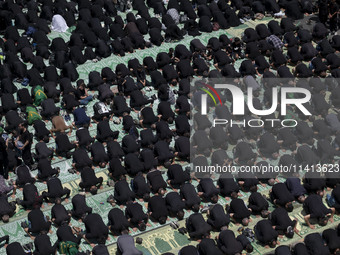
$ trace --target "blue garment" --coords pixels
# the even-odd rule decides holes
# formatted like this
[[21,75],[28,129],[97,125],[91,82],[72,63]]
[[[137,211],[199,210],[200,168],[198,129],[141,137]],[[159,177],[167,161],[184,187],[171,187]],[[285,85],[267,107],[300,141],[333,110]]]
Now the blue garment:
[[292,178],[288,178],[286,181],[286,185],[290,192],[296,197],[298,197],[302,195],[306,194],[306,190],[305,189],[301,184],[300,179],[296,177]]
[[78,108],[73,112],[75,123],[78,127],[79,126],[86,124],[89,124],[90,120],[90,119],[86,114],[85,110],[82,108]]
[[333,207],[336,203],[335,198],[329,194],[327,194],[326,197],[326,199],[328,206]]
[[86,98],[82,99],[79,101],[81,105],[87,105],[91,100],[92,102],[93,96],[91,95],[87,96]]

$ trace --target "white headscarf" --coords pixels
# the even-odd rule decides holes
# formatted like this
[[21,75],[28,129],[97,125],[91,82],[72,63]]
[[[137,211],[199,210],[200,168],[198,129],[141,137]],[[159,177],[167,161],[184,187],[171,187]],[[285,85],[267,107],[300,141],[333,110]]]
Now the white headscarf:
[[68,28],[68,27],[65,20],[62,16],[57,14],[58,15],[54,15],[52,19],[52,25],[51,27],[52,31],[61,32],[66,32]]

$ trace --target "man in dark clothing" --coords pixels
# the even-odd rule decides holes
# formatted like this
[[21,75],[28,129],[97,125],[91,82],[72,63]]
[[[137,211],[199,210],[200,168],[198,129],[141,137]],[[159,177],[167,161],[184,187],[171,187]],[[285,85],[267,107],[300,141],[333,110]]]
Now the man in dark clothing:
[[197,248],[199,252],[199,254],[203,255],[207,255],[212,254],[220,255],[224,254],[216,247],[216,244],[214,240],[212,239],[207,238],[203,238],[199,244],[198,243]]
[[104,147],[102,143],[98,142],[94,142],[91,146],[91,154],[93,163],[99,165],[102,169],[108,163],[109,159]]
[[77,171],[81,172],[83,168],[88,167],[92,168],[92,161],[89,157],[87,151],[83,148],[79,148],[75,150],[73,154],[73,160],[72,167],[76,169]]
[[267,132],[261,136],[259,141],[258,144],[259,151],[263,157],[277,158],[280,147],[275,138],[274,135],[268,132]]
[[[312,230],[316,227],[310,223],[310,219],[312,218],[317,219],[319,223],[321,226],[325,226],[329,219],[332,223],[334,221],[333,218],[335,212],[335,208],[327,208],[323,203],[322,198],[323,197],[318,194],[311,194],[305,199],[304,204],[304,209],[306,213],[304,217],[306,223]],[[326,218],[330,213],[330,219]]]
[[85,217],[87,213],[91,213],[92,212],[92,208],[86,205],[86,199],[85,195],[77,194],[72,198],[72,205],[73,207],[72,212],[72,216],[76,218],[83,218]]
[[323,231],[322,236],[324,240],[325,240],[329,249],[333,254],[337,252],[340,248],[340,238],[338,235],[336,230],[334,229],[327,229]]
[[277,231],[279,235],[281,235],[285,234],[288,238],[292,238],[294,234],[294,231],[297,232],[296,226],[297,222],[297,220],[291,220],[287,212],[284,208],[280,207],[277,207],[270,215],[270,219],[275,230]]
[[79,245],[81,241],[82,238],[78,233],[77,236],[75,236],[76,232],[68,225],[63,225],[58,228],[57,233],[58,241],[61,242],[71,242],[75,243]]
[[18,148],[22,151],[22,158],[25,164],[29,167],[31,167],[31,165],[33,162],[31,151],[32,139],[32,135],[28,130],[27,122],[22,122],[24,123],[19,124],[19,128],[20,132],[19,140],[23,145],[24,146]]
[[188,219],[186,221],[186,227],[188,231],[190,238],[197,239],[201,239],[210,235],[211,227],[204,219],[202,215],[203,214],[195,213],[191,215],[190,215]]
[[238,193],[240,189],[240,188],[236,182],[235,182],[234,178],[231,173],[224,173],[226,174],[221,174],[220,177],[217,182],[218,187],[220,190],[221,195],[225,197],[230,197],[231,193],[235,192]]
[[147,175],[147,179],[150,186],[152,192],[156,194],[158,193],[160,195],[164,195],[167,185],[162,176],[162,174],[160,170],[153,169],[155,170],[151,170]]
[[17,174],[17,180],[16,178],[15,184],[20,187],[28,183],[32,183],[31,184],[35,183],[36,179],[31,176],[31,172],[29,167],[25,165],[20,165],[22,166],[18,166],[15,170],[16,176]]
[[61,199],[59,198],[57,198],[54,205],[51,210],[51,220],[58,226],[60,226],[65,223],[69,223],[71,218],[71,212],[66,210],[64,206],[61,203]]
[[124,160],[125,168],[128,174],[132,176],[133,176],[145,170],[143,162],[138,157],[135,153],[130,153],[126,155]]
[[324,240],[323,240],[321,235],[318,233],[313,233],[308,235],[307,235],[304,240],[306,246],[309,253],[309,254],[314,255],[329,255],[330,253],[329,247],[325,246]]
[[25,250],[23,248],[19,242],[13,242],[9,244],[6,248],[6,253],[9,255],[25,255],[27,254]]
[[23,200],[18,200],[17,198],[17,203],[21,205],[26,209],[28,209],[37,206],[41,206],[43,202],[43,199],[41,195],[40,197],[37,187],[33,184],[27,183],[23,188]]
[[74,109],[73,113],[74,117],[74,122],[73,124],[78,127],[88,127],[90,124],[91,118],[87,116],[85,109],[80,107],[76,108],[74,106],[73,110]]
[[231,218],[235,220],[236,222],[240,222],[245,226],[247,226],[249,223],[249,218],[251,214],[251,210],[247,208],[244,201],[243,200],[236,197],[238,195],[235,195],[230,204],[230,206],[228,212],[229,213]]
[[108,215],[108,223],[109,227],[108,227],[112,234],[116,236],[121,235],[124,230],[128,230],[129,226],[129,223],[125,216],[123,211],[121,209],[117,208],[112,208],[114,209],[111,209]]
[[270,194],[270,197],[274,204],[285,208],[289,212],[293,211],[293,207],[292,202],[294,201],[294,197],[289,191],[284,183],[278,183],[274,185]]
[[212,179],[210,178],[203,178],[199,180],[198,179],[199,183],[197,187],[199,197],[200,196],[207,200],[211,200],[213,203],[217,203],[218,202],[218,198],[219,190],[214,184]]
[[49,178],[54,176],[58,176],[60,171],[60,169],[58,168],[52,168],[51,163],[48,159],[44,158],[39,160],[37,168],[38,168],[38,173],[37,178],[40,180],[45,181]]
[[91,168],[87,166],[88,167],[84,167],[81,171],[81,183],[80,181],[79,186],[81,189],[85,189],[86,192],[90,191],[93,195],[97,193],[97,189],[101,186],[103,181],[103,177],[97,177],[94,170]]
[[105,244],[106,240],[108,237],[109,232],[108,228],[103,221],[101,216],[100,215],[95,213],[90,213],[92,214],[87,215],[83,221],[85,225],[86,230],[86,234],[84,236],[85,240],[91,244],[89,241],[92,240],[97,240],[95,241],[101,244]]
[[5,129],[7,132],[11,132],[19,126],[24,120],[20,117],[16,111],[12,110],[10,111],[8,111],[5,115],[5,117],[7,125],[5,128]]
[[53,155],[53,149],[48,148],[45,142],[41,140],[37,143],[35,147],[36,153],[34,156],[36,160],[39,159],[52,159]]
[[109,124],[108,120],[104,119],[97,124],[97,132],[96,139],[101,142],[107,142],[111,140],[114,140],[118,138],[119,131],[112,131]]
[[242,245],[235,237],[235,235],[233,231],[229,230],[223,230],[218,236],[217,243],[219,248],[226,254],[239,254],[241,253],[243,249]]
[[10,217],[12,217],[15,213],[16,209],[16,205],[15,202],[8,202],[8,198],[5,196],[0,196],[0,216],[1,218],[4,223],[8,223]]
[[269,205],[267,201],[262,194],[256,191],[254,192],[252,192],[248,200],[249,204],[248,203],[248,208],[250,208],[252,212],[252,214],[259,215],[257,214],[261,214],[262,217],[264,217],[268,216],[268,209]]
[[133,228],[137,228],[141,231],[143,231],[146,229],[146,225],[148,221],[148,215],[144,213],[143,209],[141,205],[137,203],[130,202],[126,204],[125,215],[128,220],[130,224]]
[[63,188],[62,184],[59,178],[55,177],[52,178],[50,178],[47,182],[48,191],[43,191],[42,195],[45,200],[51,203],[55,202],[56,197],[57,198],[62,198],[64,195],[67,200],[70,195],[71,191],[67,188]]
[[139,173],[131,182],[131,186],[133,191],[135,192],[136,196],[137,197],[144,200],[146,202],[147,202],[150,196],[150,187],[146,181],[142,173]]
[[41,105],[42,107],[41,116],[45,119],[51,119],[53,116],[58,115],[59,115],[60,108],[56,107],[53,99],[51,98],[44,100]]
[[211,225],[214,228],[212,229],[221,230],[229,226],[230,220],[229,214],[226,214],[223,208],[220,204],[216,204],[209,208],[208,213],[208,218],[207,223]]
[[178,164],[172,164],[168,169],[167,173],[168,177],[168,184],[172,186],[180,186],[186,182],[190,180],[190,175],[188,171],[183,171],[182,166]]
[[115,183],[114,190],[114,198],[120,206],[121,205],[126,205],[127,202],[136,200],[135,199],[135,193],[132,191],[131,190],[126,180],[124,179],[122,179]]
[[194,212],[198,212],[198,211],[200,207],[201,200],[196,191],[195,187],[190,183],[186,183],[182,185],[180,189],[180,194],[182,198],[183,199],[185,200],[185,204],[188,209],[191,210],[191,208]]
[[110,160],[109,165],[109,176],[115,181],[119,180],[128,173],[127,172],[125,168],[125,167],[122,166],[122,163],[120,159],[115,157],[114,157]]
[[56,152],[59,157],[63,157],[70,158],[71,156],[71,150],[72,150],[77,147],[76,146],[75,144],[70,142],[68,136],[64,133],[59,133],[56,138],[55,140],[56,144]]
[[256,160],[257,154],[253,152],[251,147],[250,146],[250,145],[244,142],[239,142],[235,148],[234,157],[234,161],[239,164],[250,164],[251,162]]
[[51,226],[51,222],[46,220],[46,219],[42,211],[38,208],[34,209],[28,214],[29,227],[28,227],[24,229],[26,233],[30,235],[30,233],[35,234],[40,233],[44,233],[45,235],[48,231],[49,232]]
[[88,148],[90,144],[94,142],[95,138],[91,137],[91,136],[88,129],[82,127],[77,130],[76,134],[78,145],[79,147],[83,147]]
[[254,228],[255,232],[255,235],[257,239],[258,240],[264,245],[268,245],[272,248],[274,248],[276,246],[277,242],[278,232],[274,230],[272,225],[270,221],[268,220],[262,220],[258,222]]
[[164,165],[164,166],[171,163],[169,162],[174,158],[174,154],[170,151],[169,146],[165,141],[158,141],[154,146],[154,153],[158,161],[159,165]]
[[183,219],[184,215],[185,202],[181,199],[180,195],[176,192],[171,192],[167,194],[165,198],[167,208],[170,216],[172,216],[176,217],[180,220]]
[[166,205],[166,201],[162,196],[158,195],[157,195],[150,198],[148,204],[148,210],[150,217],[161,224],[165,224],[167,220],[168,214],[168,210]]
[[303,196],[307,193],[305,188],[301,185],[301,181],[300,178],[296,177],[287,178],[287,179],[285,183],[288,189],[295,198],[296,199],[300,202],[304,202],[305,196]]
[[52,245],[49,236],[46,234],[40,234],[34,239],[34,243],[35,249],[34,253],[39,254],[55,254],[58,248],[58,246],[59,242],[57,240],[53,246]]
[[40,120],[36,120],[35,122],[34,120],[33,126],[35,130],[35,135],[38,139],[39,140],[43,140],[44,142],[48,142],[49,140],[50,131],[46,128],[46,124],[42,121]]

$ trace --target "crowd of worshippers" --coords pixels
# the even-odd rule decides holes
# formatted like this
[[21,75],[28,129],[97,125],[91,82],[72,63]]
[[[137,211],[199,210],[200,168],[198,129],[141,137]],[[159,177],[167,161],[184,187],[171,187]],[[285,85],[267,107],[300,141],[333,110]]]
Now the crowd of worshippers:
[[[150,1],[136,0],[132,1],[131,7],[137,14],[128,12],[124,21],[116,10],[125,12],[128,1],[122,0],[116,5],[111,0],[83,1],[70,1],[62,0],[54,2],[52,0],[38,1],[1,1],[0,24],[0,31],[4,33],[4,39],[1,43],[6,59],[2,72],[7,73],[9,68],[15,76],[26,84],[34,84],[41,81],[39,74],[44,73],[44,78],[49,78],[49,81],[55,81],[55,68],[46,67],[43,60],[48,59],[52,65],[62,70],[62,76],[76,81],[75,67],[89,60],[96,61],[114,54],[122,56],[129,52],[153,46],[159,46],[164,42],[181,40],[185,35],[197,36],[204,32],[210,32],[231,27],[236,27],[246,20],[253,19],[261,14],[272,15],[279,14],[294,20],[304,18],[304,13],[311,14],[318,9],[311,0],[297,1],[277,1],[273,0],[257,1],[250,1],[234,0],[229,3],[223,0],[210,2],[205,0],[194,1],[184,0],[170,0],[166,5],[161,1]],[[333,0],[330,4],[325,0],[320,2],[319,20],[325,24],[328,19],[330,20],[330,29],[335,30],[333,23],[338,7],[327,8],[329,4],[337,5]],[[75,26],[69,42],[65,44],[62,38],[57,38],[51,43],[46,34],[51,32],[50,23],[52,23],[52,31],[65,32],[68,27]],[[274,23],[271,33],[283,35],[286,31],[278,30]],[[23,63],[30,63],[34,66],[29,71]],[[152,9],[156,16],[152,17],[148,11]],[[25,30],[23,34],[19,34],[18,29]],[[180,28],[178,24],[184,24],[184,28]],[[16,57],[19,52],[21,60]],[[148,39],[144,38],[147,34]]]
[[[162,1],[133,1],[132,7],[140,17],[128,12],[126,23],[117,13],[116,6],[123,12],[128,4],[121,0],[119,7],[111,1],[46,1],[1,1],[0,28],[5,38],[0,40],[3,56],[0,68],[1,88],[1,117],[7,121],[0,142],[1,149],[0,158],[0,216],[5,223],[14,215],[17,205],[29,210],[28,221],[21,225],[34,240],[34,248],[37,254],[49,254],[58,250],[77,250],[83,238],[93,247],[93,254],[108,254],[105,243],[111,233],[118,237],[118,249],[124,254],[142,254],[135,248],[133,238],[127,234],[130,228],[144,231],[151,220],[165,224],[169,216],[183,219],[186,209],[195,212],[187,220],[183,233],[188,232],[190,237],[201,241],[198,247],[200,254],[235,254],[252,250],[250,230],[236,238],[234,233],[227,229],[230,221],[248,226],[251,213],[267,218],[257,223],[254,229],[255,238],[264,245],[276,247],[278,234],[293,237],[297,222],[288,217],[296,202],[303,203],[306,224],[312,228],[314,223],[324,226],[340,208],[339,179],[306,176],[302,184],[298,177],[290,178],[284,183],[278,183],[275,178],[236,178],[226,175],[220,177],[217,184],[208,178],[200,179],[197,189],[192,185],[189,171],[173,160],[189,161],[190,153],[190,95],[194,101],[202,92],[190,93],[190,76],[200,76],[214,78],[246,78],[244,86],[262,86],[270,91],[271,83],[256,83],[254,77],[259,74],[264,78],[285,78],[332,77],[337,79],[340,75],[338,51],[340,47],[340,35],[328,37],[329,31],[323,23],[317,23],[311,31],[297,28],[292,21],[314,11],[312,2],[282,1],[248,2],[232,1],[231,7],[224,1],[207,3],[198,1],[196,10],[190,1],[169,1],[166,9]],[[193,118],[197,130],[193,138],[196,153],[195,163],[204,164],[210,154],[217,164],[269,164],[257,159],[257,155],[268,158],[278,158],[280,149],[294,151],[279,157],[280,165],[314,165],[320,162],[331,163],[337,155],[340,142],[340,123],[337,115],[328,111],[340,107],[340,89],[334,79],[333,78],[291,81],[289,85],[306,88],[312,92],[312,102],[304,105],[317,119],[303,115],[295,107],[289,112],[299,120],[296,129],[272,127],[257,128],[217,127],[207,134],[205,130],[211,127],[211,121],[197,112]],[[212,37],[205,46],[196,38],[187,47],[181,44],[166,52],[159,53],[156,59],[145,57],[142,64],[136,59],[129,60],[128,65],[118,64],[115,70],[103,68],[101,72],[92,71],[87,83],[80,79],[75,67],[89,60],[97,60],[115,54],[122,56],[137,49],[160,45],[163,41],[180,40],[186,33],[193,35],[239,25],[242,19],[253,18],[256,13],[278,14],[283,7],[287,18],[246,29],[242,38]],[[58,177],[60,169],[51,167],[54,155],[74,160],[70,172],[79,172],[81,177],[80,189],[95,195],[103,184],[103,179],[95,174],[93,167],[108,168],[114,194],[107,199],[110,204],[124,206],[125,211],[115,207],[106,215],[97,215],[86,203],[86,196],[79,194],[72,197],[72,211],[67,211],[61,201],[70,197],[70,190],[65,188]],[[306,247],[298,243],[302,254],[327,254],[337,252],[339,244],[336,230],[322,236],[330,243],[327,251],[320,236],[312,235],[305,238]],[[60,37],[50,41],[47,36],[50,22],[54,28],[64,33],[66,27],[77,26],[67,43]],[[255,189],[259,183],[273,185],[269,198],[265,198]],[[6,247],[8,254],[26,254],[18,242],[13,242]],[[124,138],[118,142],[119,132],[111,130],[112,116],[118,117],[114,124],[122,123]],[[230,118],[229,109],[224,105],[216,107],[215,114],[224,119]],[[215,205],[208,208],[208,221],[200,213],[201,201],[211,201]],[[53,223],[57,228],[58,242],[52,245],[48,234]],[[44,202],[53,203],[50,220],[40,209]],[[71,216],[84,222],[85,231],[69,225]],[[15,195],[17,187],[23,190],[23,197],[10,203],[6,194]],[[327,207],[322,203],[325,187],[333,188]],[[217,204],[219,196],[233,198],[226,209]],[[257,99],[257,110],[271,104],[269,92],[262,102]],[[239,190],[251,193],[247,207],[238,194]],[[35,185],[36,181],[46,182],[48,190],[40,193]],[[245,138],[258,142],[258,154],[245,142]],[[236,145],[233,160],[225,153],[229,144]],[[94,116],[87,116],[86,105],[94,100]],[[210,231],[220,231],[217,244],[209,238]],[[76,129],[77,142],[71,142],[65,131],[71,132]],[[155,88],[157,96],[146,97],[142,91]],[[150,16],[148,7],[162,15],[162,23],[158,18]],[[96,122],[97,135],[93,137],[87,129]],[[183,248],[180,254],[195,254],[191,246]],[[13,84],[14,80],[31,87],[19,89]],[[67,114],[62,116],[56,104],[60,101]],[[146,213],[136,199],[148,202]],[[240,70],[236,70],[232,64],[237,60],[242,60]],[[15,172],[15,181],[6,181],[9,172]],[[131,111],[139,112],[139,119],[135,120],[130,116]],[[72,125],[65,124],[70,114],[75,117]],[[52,136],[55,142],[55,150],[47,146]],[[167,167],[167,180],[162,173],[158,166]],[[268,199],[277,207],[270,213]],[[325,98],[325,91],[331,92],[330,103]],[[38,169],[37,177],[30,174],[33,167]],[[49,131],[44,120],[51,122],[53,127]],[[33,139],[37,140],[34,155],[32,151]],[[150,106],[158,103],[157,114]],[[229,96],[221,92],[223,103]],[[28,124],[34,127],[34,135],[28,129]],[[109,219],[109,227],[103,221],[103,216]],[[179,22],[184,22],[184,30],[178,27]],[[44,64],[45,58],[50,60],[49,67]],[[145,40],[143,36],[149,33],[150,41]],[[131,176],[132,182],[127,182],[127,175]],[[21,36],[18,29],[26,30]],[[289,64],[295,66],[292,73]],[[277,70],[276,76],[270,69]],[[174,148],[169,145],[174,140]]]

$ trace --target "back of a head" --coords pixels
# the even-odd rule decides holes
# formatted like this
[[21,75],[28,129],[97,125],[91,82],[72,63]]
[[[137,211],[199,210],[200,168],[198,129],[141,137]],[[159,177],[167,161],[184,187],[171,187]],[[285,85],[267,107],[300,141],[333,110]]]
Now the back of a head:
[[198,212],[200,208],[199,204],[196,204],[192,206],[193,213],[194,212]]
[[211,201],[216,204],[218,201],[219,197],[216,195],[215,195],[211,197]]
[[290,212],[292,212],[294,208],[292,203],[287,203],[289,204],[285,204],[287,205],[285,206],[287,211]]
[[270,248],[275,248],[276,246],[276,241],[275,240],[273,241],[269,244]]
[[97,187],[93,186],[95,187],[91,187],[90,192],[92,195],[96,195],[98,190]]
[[55,204],[61,204],[61,198],[56,198],[55,200]]
[[245,249],[247,253],[252,253],[253,251],[253,245],[252,247],[251,243],[249,243],[247,244]]
[[326,226],[328,222],[328,220],[327,216],[323,216],[325,217],[321,217],[319,220],[319,225],[322,226]]
[[146,226],[144,222],[143,222],[138,225],[138,229],[141,231],[145,231],[146,230]]
[[177,214],[177,218],[180,220],[182,220],[183,219],[185,214],[183,210],[180,210]]
[[262,210],[261,213],[261,217],[263,218],[267,218],[269,214],[270,213],[266,210]]
[[234,191],[234,192],[231,193],[231,198],[234,199],[238,197],[238,193]]
[[160,188],[158,194],[159,192],[159,195],[163,196],[164,195],[166,191],[162,188]]
[[9,215],[4,215],[2,216],[2,220],[4,223],[8,223],[9,221],[9,217],[10,219]]
[[248,226],[249,222],[249,219],[247,218],[243,218],[242,221],[242,225],[244,226]]
[[98,238],[98,244],[105,244],[106,242],[106,237],[104,236],[100,236],[102,237]]
[[162,225],[166,223],[167,218],[164,216],[163,216],[159,218],[159,223]]
[[147,193],[143,195],[143,199],[145,203],[146,202],[150,199],[150,195]]

